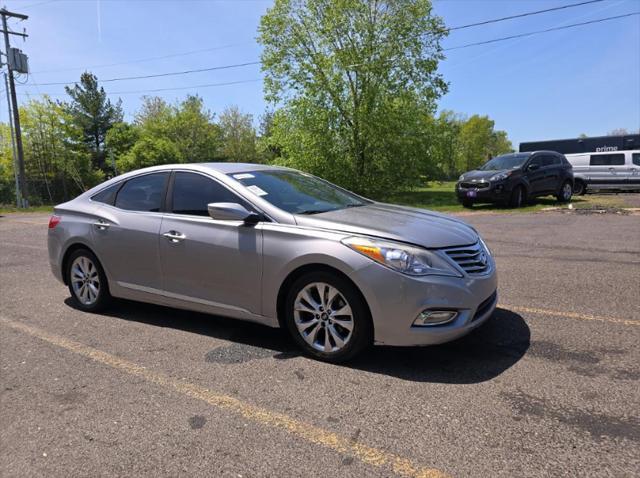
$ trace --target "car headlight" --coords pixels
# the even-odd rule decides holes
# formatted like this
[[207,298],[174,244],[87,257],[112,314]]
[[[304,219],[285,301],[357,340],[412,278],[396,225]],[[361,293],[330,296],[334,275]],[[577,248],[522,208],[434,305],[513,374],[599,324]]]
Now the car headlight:
[[504,172],[501,172],[494,175],[489,178],[489,181],[500,181],[505,179],[509,177],[512,173],[512,171],[508,171]]
[[404,244],[354,236],[341,240],[343,244],[357,252],[383,265],[401,273],[413,276],[438,275],[454,276],[461,277],[460,273],[456,270],[445,260],[432,251]]
[[463,181],[464,179],[464,174],[463,174],[459,177],[458,181]]

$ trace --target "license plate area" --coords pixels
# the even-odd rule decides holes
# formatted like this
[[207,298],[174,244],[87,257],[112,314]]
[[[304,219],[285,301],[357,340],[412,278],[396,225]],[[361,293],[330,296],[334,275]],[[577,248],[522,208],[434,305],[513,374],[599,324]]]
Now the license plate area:
[[473,198],[477,197],[477,190],[470,190],[466,192],[467,197]]

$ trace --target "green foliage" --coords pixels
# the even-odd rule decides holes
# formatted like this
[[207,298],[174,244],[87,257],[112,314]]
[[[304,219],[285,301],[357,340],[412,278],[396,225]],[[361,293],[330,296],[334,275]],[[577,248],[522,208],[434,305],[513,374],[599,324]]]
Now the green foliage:
[[[423,185],[429,179],[450,179],[495,155],[512,150],[505,131],[495,131],[493,122],[486,116],[463,117],[447,110],[433,117],[437,97],[447,90],[435,68],[442,57],[439,42],[443,34],[441,21],[432,15],[428,0],[400,0],[393,2],[361,0],[278,0],[263,19],[259,32],[264,48],[266,95],[278,105],[261,117],[258,135],[251,116],[231,105],[216,118],[199,96],[189,96],[173,105],[158,97],[145,97],[132,122],[123,121],[120,102],[113,106],[93,75],[85,72],[76,86],[66,89],[72,100],[68,103],[52,101],[48,96],[25,103],[20,109],[30,204],[34,205],[66,201],[112,175],[115,161],[117,173],[160,164],[213,161],[267,162],[307,170],[358,192],[380,198],[389,197],[396,191]],[[15,196],[14,166],[8,124],[0,124],[0,203],[12,204]]]
[[254,162],[258,159],[257,150],[257,138],[255,129],[252,122],[252,116],[248,114],[243,114],[236,105],[227,108],[220,114],[219,125],[221,130],[223,146],[222,149],[222,155],[226,160],[236,162]]
[[419,155],[423,153],[428,133],[424,116],[433,113],[436,99],[446,92],[447,85],[437,72],[438,62],[443,58],[440,41],[445,34],[444,26],[440,18],[432,14],[431,3],[427,0],[376,1],[372,0],[276,0],[274,5],[262,18],[259,30],[259,40],[264,47],[262,57],[267,99],[282,106],[274,118],[271,147],[281,150],[280,161],[324,176],[356,191],[374,195],[415,182],[419,168]]
[[107,171],[106,160],[107,154],[104,147],[105,140],[108,130],[116,123],[122,121],[123,114],[120,99],[114,106],[108,98],[104,88],[98,86],[98,80],[95,75],[86,72],[81,75],[80,82],[72,87],[64,87],[71,99],[70,103],[66,104],[66,109],[72,122],[82,132],[82,140],[91,153],[93,167],[103,171]]
[[459,136],[461,158],[458,163],[459,171],[466,171],[474,169],[486,162],[490,158],[497,155],[512,151],[511,143],[506,139],[506,132],[494,132],[494,122],[486,116],[473,115],[461,126]]
[[429,119],[429,123],[431,131],[427,159],[423,173],[426,177],[438,179],[454,179],[461,173],[478,167],[492,157],[513,151],[512,144],[508,139],[506,132],[494,129],[494,122],[486,116],[474,115],[468,118],[450,111],[444,111],[436,118]]
[[219,156],[222,143],[220,127],[213,122],[214,116],[204,106],[202,99],[197,96],[188,96],[185,100],[174,106],[168,105],[163,99],[156,97],[145,97],[140,112],[135,116],[135,125],[129,125],[128,129],[120,126],[114,131],[112,140],[118,149],[117,171],[123,172],[143,167],[161,164],[215,161]]
[[[68,199],[103,180],[104,174],[92,166],[90,152],[83,141],[82,131],[76,126],[67,108],[62,104],[52,101],[47,95],[41,100],[31,100],[20,108],[25,160],[25,169],[29,182],[30,203],[36,205],[43,202],[50,203]],[[4,169],[13,171],[13,162],[11,150],[3,150],[3,158]]]

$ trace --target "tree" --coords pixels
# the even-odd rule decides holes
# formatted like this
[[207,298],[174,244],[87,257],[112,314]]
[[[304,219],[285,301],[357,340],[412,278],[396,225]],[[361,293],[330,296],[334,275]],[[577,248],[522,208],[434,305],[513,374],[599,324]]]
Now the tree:
[[117,162],[119,172],[160,164],[213,161],[220,157],[221,141],[220,128],[213,122],[214,118],[213,114],[204,108],[202,99],[197,96],[188,96],[185,100],[174,106],[167,104],[163,99],[156,97],[144,97],[141,109],[135,116],[135,127],[133,131],[117,130],[114,134],[116,143],[122,146]]
[[268,110],[260,117],[260,124],[258,134],[257,145],[258,155],[261,161],[269,163],[273,162],[282,155],[282,150],[280,146],[273,141],[274,137],[274,125],[275,113],[272,111]]
[[67,104],[67,109],[73,123],[82,131],[83,141],[91,153],[93,167],[104,171],[108,169],[106,163],[105,139],[108,130],[116,123],[122,121],[123,117],[120,99],[114,106],[108,98],[104,89],[98,86],[97,76],[85,71],[80,78],[80,84],[76,83],[73,87],[65,87],[66,92],[71,98],[71,102]]
[[494,121],[485,116],[473,115],[461,125],[459,136],[460,156],[458,163],[458,170],[462,172],[474,169],[482,164],[492,157],[512,151],[512,143],[508,140],[506,132],[494,130]]
[[423,170],[423,174],[430,178],[445,179],[452,179],[456,177],[458,173],[459,140],[460,130],[465,121],[464,117],[451,111],[445,110],[440,113],[438,117],[430,119],[430,143],[428,149],[428,154],[425,158],[425,164]]
[[91,164],[91,155],[84,144],[82,131],[75,125],[65,105],[51,100],[47,95],[41,100],[31,100],[21,108],[21,112],[25,158],[25,169],[30,182],[30,203],[37,204],[42,202],[53,203],[68,199],[100,182],[104,177],[102,172],[93,168]]
[[[129,152],[140,138],[140,129],[138,125],[124,122],[120,122],[113,125],[106,134],[105,143],[108,154],[107,160],[111,163]],[[118,168],[116,167],[113,173],[118,174]]]
[[257,156],[256,142],[257,138],[255,129],[252,123],[252,116],[249,114],[243,114],[237,106],[229,106],[221,113],[219,121],[219,126],[221,130],[223,146],[222,149],[222,155],[226,160],[236,162],[252,162],[256,160]]
[[630,132],[625,128],[617,128],[612,130],[607,134],[610,136],[622,136],[630,134]]
[[447,86],[437,71],[438,62],[443,58],[440,41],[446,33],[442,20],[433,14],[430,0],[277,0],[262,18],[259,29],[259,40],[263,47],[262,61],[265,74],[265,92],[268,100],[281,106],[273,119],[274,139],[282,150],[281,161],[319,174],[363,193],[382,194],[416,181],[426,135],[424,116],[433,113],[436,99],[446,92]]

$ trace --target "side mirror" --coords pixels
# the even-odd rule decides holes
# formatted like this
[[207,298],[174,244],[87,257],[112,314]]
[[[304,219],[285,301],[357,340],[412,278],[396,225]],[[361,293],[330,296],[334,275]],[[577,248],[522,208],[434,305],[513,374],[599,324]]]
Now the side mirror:
[[260,216],[254,212],[248,211],[243,205],[236,203],[209,203],[207,207],[209,215],[212,219],[228,221],[242,221],[248,224],[255,224],[260,221]]
[[540,166],[539,165],[534,163],[535,164],[531,164],[528,166],[528,170],[533,171],[538,170]]

